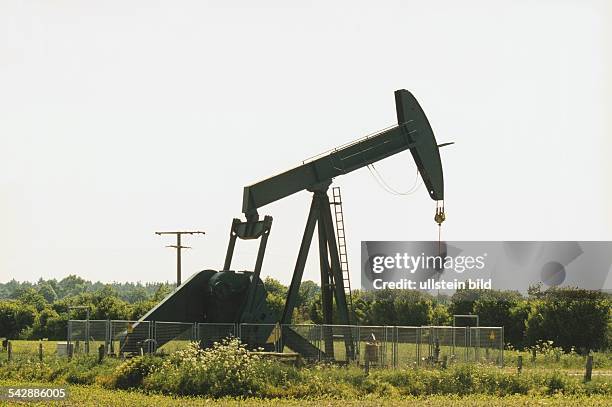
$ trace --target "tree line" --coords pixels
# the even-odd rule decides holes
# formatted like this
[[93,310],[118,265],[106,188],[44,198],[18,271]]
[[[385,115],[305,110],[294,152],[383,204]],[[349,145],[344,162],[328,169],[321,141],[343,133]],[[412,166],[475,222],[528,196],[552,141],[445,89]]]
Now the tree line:
[[67,334],[67,320],[72,319],[85,319],[88,311],[82,308],[78,309],[70,308],[76,306],[88,308],[90,319],[106,319],[137,320],[174,289],[174,284],[164,283],[106,283],[88,281],[74,275],[70,275],[60,281],[53,279],[49,280],[39,279],[37,283],[19,282],[14,279],[4,284],[0,283],[0,337],[27,339],[65,339]]
[[[504,326],[506,343],[518,349],[535,345],[539,341],[551,341],[566,350],[574,349],[583,353],[592,350],[608,350],[612,344],[612,296],[603,292],[569,288],[556,288],[544,290],[541,286],[533,286],[526,295],[513,291],[479,290],[458,290],[451,296],[434,296],[424,292],[405,290],[352,291],[351,323],[363,325],[396,325],[400,326],[453,325],[453,315],[478,314],[481,326]],[[91,319],[137,320],[174,289],[174,285],[166,283],[94,283],[72,275],[59,281],[41,279],[36,283],[11,281],[0,285],[0,337],[31,339],[62,339],[66,337],[68,319],[85,319],[85,309],[71,309],[72,306],[87,306]],[[293,323],[322,323],[321,300],[321,287],[312,281],[306,281],[301,284],[293,319]],[[268,305],[279,317],[282,313],[288,288],[278,281],[269,277],[264,281],[268,294]]]

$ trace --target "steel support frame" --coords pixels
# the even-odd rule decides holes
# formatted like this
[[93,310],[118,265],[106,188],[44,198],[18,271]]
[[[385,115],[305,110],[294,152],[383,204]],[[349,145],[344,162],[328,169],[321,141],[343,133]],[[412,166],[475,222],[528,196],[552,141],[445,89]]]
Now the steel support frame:
[[[335,299],[337,311],[337,323],[341,325],[350,325],[348,307],[344,287],[336,238],[334,230],[329,198],[327,192],[331,182],[326,182],[311,190],[313,197],[298,255],[281,320],[281,324],[286,325],[291,324],[292,316],[297,300],[305,266],[314,233],[315,226],[317,226],[322,297],[323,331],[323,338],[326,357],[334,358],[333,333],[330,326],[333,322],[333,303]],[[346,348],[347,359],[352,360],[355,354],[353,336],[349,329],[343,335]]]
[[230,238],[223,267],[223,271],[231,271],[230,269],[237,238],[245,240],[249,240],[261,238],[251,281],[246,295],[246,299],[239,315],[239,322],[243,322],[248,320],[251,313],[258,284],[268,239],[271,229],[273,217],[269,216],[265,216],[263,221],[251,221],[243,222],[239,219],[233,220],[230,232]]

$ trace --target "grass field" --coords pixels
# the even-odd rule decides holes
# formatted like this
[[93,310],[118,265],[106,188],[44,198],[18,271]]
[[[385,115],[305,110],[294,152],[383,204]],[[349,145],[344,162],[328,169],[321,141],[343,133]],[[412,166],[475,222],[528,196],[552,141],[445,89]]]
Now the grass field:
[[[360,363],[364,363],[365,345],[374,335],[380,345],[379,362],[386,366],[407,367],[427,364],[426,359],[434,354],[434,341],[439,340],[439,359],[448,358],[449,363],[485,363],[501,366],[516,366],[518,355],[523,357],[523,370],[544,366],[565,369],[579,369],[584,367],[586,358],[575,353],[565,354],[557,348],[546,346],[538,350],[535,363],[531,361],[531,353],[527,351],[500,350],[500,346],[503,341],[501,328],[490,327],[472,328],[468,331],[461,328],[441,327],[420,328],[410,327],[391,327],[369,326],[351,327],[333,326],[328,333],[334,336],[333,346],[335,361],[346,361],[346,347],[342,338],[349,334],[358,343]],[[156,337],[160,339],[159,352],[170,353],[186,347],[195,334],[203,340],[219,341],[227,332],[227,328],[211,327],[205,324],[194,330],[190,324],[158,322],[156,326]],[[292,329],[320,349],[324,350],[323,335],[323,326],[303,325],[291,325]],[[248,324],[239,328],[244,337],[268,337],[268,332],[257,331],[262,326]],[[604,354],[595,354],[595,369],[612,369],[612,356]],[[107,321],[93,321],[91,327],[92,337],[103,338]],[[91,341],[89,345],[90,352],[95,352],[104,341]],[[84,337],[84,325],[72,331],[75,337]],[[113,327],[117,333],[127,329],[127,324],[120,324]],[[84,348],[84,341],[74,343],[81,352]],[[112,347],[115,352],[119,351],[119,341],[115,340]],[[272,331],[273,324],[264,328]],[[477,343],[481,346],[464,346]]]
[[[206,353],[192,346],[181,357],[181,352],[166,357],[151,356],[128,359],[106,357],[100,365],[93,349],[91,355],[77,354],[72,360],[55,355],[56,342],[43,341],[43,362],[38,361],[38,341],[13,341],[13,361],[7,362],[5,352],[0,354],[0,386],[31,387],[69,387],[71,397],[65,401],[33,403],[36,405],[157,405],[233,405],[237,406],[276,405],[374,406],[383,405],[470,406],[529,405],[568,406],[572,405],[597,406],[612,405],[612,355],[605,353],[596,353],[592,382],[583,383],[584,357],[574,353],[561,355],[545,351],[531,364],[529,352],[508,351],[507,363],[504,369],[490,364],[467,365],[457,362],[445,369],[423,363],[421,367],[407,366],[399,369],[373,368],[368,376],[361,367],[353,364],[345,367],[318,365],[302,368],[252,360],[235,346],[210,351],[214,358],[204,357]],[[523,373],[519,375],[512,363],[521,354],[524,360]],[[256,395],[263,398],[223,398],[229,394]],[[186,341],[177,341],[171,345],[177,349],[189,346]],[[159,370],[159,365],[172,360],[164,372]],[[240,389],[253,388],[247,392],[236,390],[235,380],[244,381],[236,385]],[[399,344],[407,347],[402,351],[409,352],[414,344]],[[203,371],[197,366],[213,366]],[[198,398],[183,394],[202,394]],[[0,405],[7,405],[8,401],[0,399]],[[222,398],[211,399],[212,394]],[[341,341],[336,346],[344,347]]]
[[[314,400],[294,399],[259,399],[253,398],[241,399],[225,398],[216,400],[207,398],[191,397],[179,397],[145,394],[137,391],[109,390],[96,386],[68,385],[69,399],[61,401],[52,401],[28,402],[28,405],[41,406],[112,406],[116,405],[131,406],[156,406],[160,407],[180,405],[185,406],[208,406],[212,405],[225,406],[321,406],[337,407],[411,406],[416,405],[436,407],[459,406],[479,406],[486,407],[509,406],[609,406],[612,400],[609,396],[562,396],[536,397],[529,395],[499,397],[479,395],[469,396],[440,396],[393,398],[376,397],[364,398],[357,400],[341,400],[326,398]],[[29,386],[50,387],[45,383],[33,383],[14,381],[0,381],[0,386],[25,387]],[[0,406],[15,405],[6,400],[0,400]]]
[[55,353],[57,348],[57,341],[49,341],[11,340],[12,348],[14,356],[24,355],[31,356],[37,356],[39,349],[39,343],[42,343],[43,347],[43,355],[50,355]]
[[[523,370],[541,369],[545,368],[571,371],[575,373],[583,371],[586,361],[586,357],[575,353],[564,354],[553,351],[538,353],[533,363],[531,351],[505,350],[503,356],[505,369],[509,370],[516,369],[518,357],[523,356]],[[43,341],[11,340],[14,359],[27,359],[38,358],[39,343],[43,343],[43,355],[44,359],[56,357],[57,341]],[[422,359],[428,356],[428,345],[422,345],[419,353],[417,349],[417,345],[413,343],[397,343],[397,367],[415,367],[417,360],[417,354],[421,359],[421,364],[425,363]],[[451,362],[461,363],[468,359],[471,363],[476,360],[476,351],[472,348],[444,346],[440,346],[440,357],[449,356]],[[612,353],[594,352],[594,374],[612,374]],[[479,348],[478,353],[480,363],[489,363],[496,366],[499,362],[500,352],[496,349]],[[185,340],[172,340],[158,350],[164,353],[171,353],[177,350],[186,348],[191,341]],[[346,360],[345,342],[336,340],[334,344],[334,349],[337,360]],[[392,344],[381,347],[380,353],[384,353],[384,360],[388,366],[392,364]],[[98,347],[104,343],[103,341],[90,341],[90,354],[95,355]],[[78,346],[78,352],[84,352],[84,343],[80,342]],[[364,352],[362,343],[360,362],[364,362]],[[0,361],[7,357],[6,352],[0,352]],[[114,348],[120,347],[117,341]],[[291,351],[286,347],[284,351]],[[456,355],[455,359],[450,357]]]

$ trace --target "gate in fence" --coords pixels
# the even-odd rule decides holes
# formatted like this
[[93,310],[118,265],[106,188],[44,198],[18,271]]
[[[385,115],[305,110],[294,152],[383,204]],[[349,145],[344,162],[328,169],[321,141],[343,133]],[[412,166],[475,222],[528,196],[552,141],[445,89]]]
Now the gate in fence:
[[[102,344],[106,354],[119,356],[146,353],[169,353],[184,348],[191,342],[196,341],[203,347],[209,347],[225,338],[238,337],[249,349],[262,348],[267,351],[299,353],[305,360],[315,362],[354,363],[365,364],[367,358],[370,366],[389,367],[402,367],[451,364],[456,363],[485,363],[503,366],[504,327],[400,326],[316,325],[305,324],[281,325],[267,324],[193,323],[150,321],[84,320],[69,320],[68,325],[68,342],[72,344],[75,353],[94,353]],[[352,355],[347,353],[346,340],[351,340]]]

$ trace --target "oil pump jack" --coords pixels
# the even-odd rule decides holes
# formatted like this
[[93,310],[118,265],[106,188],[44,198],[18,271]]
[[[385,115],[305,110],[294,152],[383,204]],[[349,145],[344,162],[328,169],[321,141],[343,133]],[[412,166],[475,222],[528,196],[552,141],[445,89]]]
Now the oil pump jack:
[[[317,228],[321,279],[323,324],[333,324],[332,313],[334,299],[337,311],[336,322],[341,326],[351,324],[327,191],[333,179],[409,149],[431,199],[438,201],[444,200],[443,174],[438,145],[426,115],[413,95],[408,90],[398,90],[394,93],[398,125],[338,148],[287,171],[244,188],[242,209],[245,219],[234,219],[231,226],[229,242],[222,270],[204,270],[192,276],[143,317],[140,321],[177,321],[184,322],[273,324],[280,321],[284,344],[307,358],[317,354],[333,360],[334,353],[332,330],[324,332],[324,349],[315,349],[313,345],[290,327],[308,254],[315,228]],[[266,291],[260,276],[267,242],[272,224],[272,216],[260,217],[257,209],[303,190],[307,190],[313,193],[311,205],[283,312],[279,320],[266,305]],[[238,271],[230,269],[237,239],[244,240],[261,239],[253,271]],[[264,346],[274,325],[259,325],[257,329],[242,334],[240,338],[251,346]],[[347,330],[340,335],[344,338],[347,359],[352,359],[355,350],[351,331]],[[436,208],[436,223],[444,220],[443,203]]]

